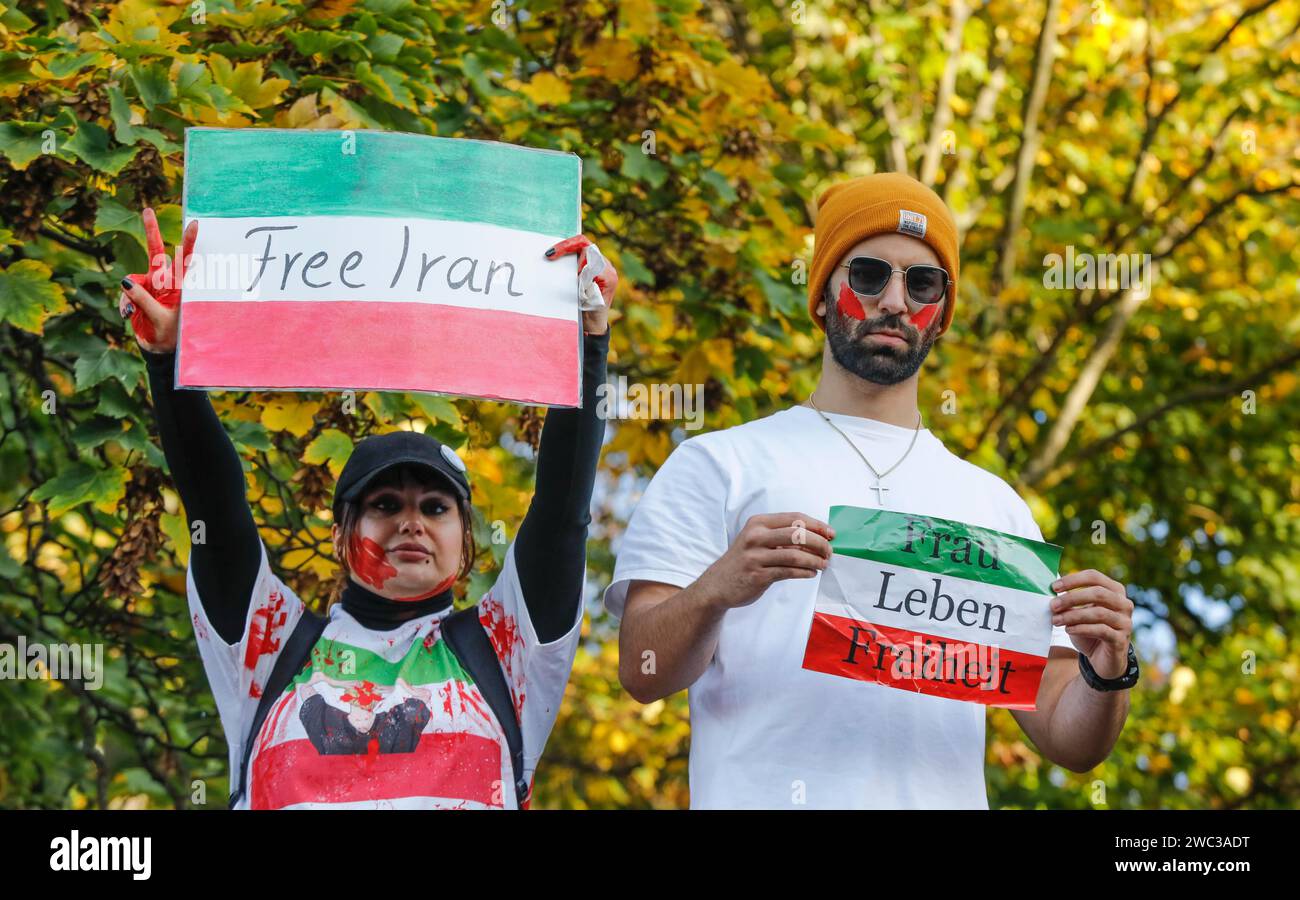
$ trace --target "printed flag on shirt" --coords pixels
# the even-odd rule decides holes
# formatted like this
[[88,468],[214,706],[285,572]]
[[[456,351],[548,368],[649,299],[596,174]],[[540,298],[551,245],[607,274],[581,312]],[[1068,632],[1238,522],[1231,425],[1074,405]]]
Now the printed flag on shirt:
[[956,521],[884,510],[832,506],[829,521],[836,533],[831,561],[822,574],[803,665],[805,669],[951,699],[1017,709],[1034,709],[1051,639],[1050,585],[1057,577],[1062,547]]
[[550,261],[543,255],[554,243],[580,233],[580,157],[501,143],[389,132],[187,127],[183,218],[200,221],[194,255],[183,282],[176,383],[183,387],[421,391],[572,407],[580,404],[581,338],[576,255]]

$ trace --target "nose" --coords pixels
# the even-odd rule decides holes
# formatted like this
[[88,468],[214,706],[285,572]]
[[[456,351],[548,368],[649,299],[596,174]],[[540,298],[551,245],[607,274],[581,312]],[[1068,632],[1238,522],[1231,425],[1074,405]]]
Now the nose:
[[424,533],[424,527],[421,514],[418,509],[408,509],[404,511],[399,524],[399,532],[405,535],[409,535],[416,536]]
[[901,271],[894,271],[887,282],[884,291],[876,298],[876,303],[883,315],[902,315],[908,312],[906,297],[905,273]]

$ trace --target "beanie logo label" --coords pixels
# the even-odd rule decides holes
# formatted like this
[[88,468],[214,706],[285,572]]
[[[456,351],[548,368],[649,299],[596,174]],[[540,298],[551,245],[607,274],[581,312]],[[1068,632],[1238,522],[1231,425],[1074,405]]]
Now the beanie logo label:
[[919,238],[924,238],[927,227],[927,217],[923,214],[907,210],[899,209],[899,222],[897,232],[913,235]]

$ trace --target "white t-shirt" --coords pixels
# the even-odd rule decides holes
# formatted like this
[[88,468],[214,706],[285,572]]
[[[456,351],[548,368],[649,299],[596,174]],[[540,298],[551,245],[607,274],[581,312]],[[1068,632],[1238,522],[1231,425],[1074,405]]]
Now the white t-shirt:
[[[714,658],[689,691],[691,738],[689,773],[691,808],[988,808],[984,775],[985,707],[827,675],[802,668],[819,578],[776,581],[755,603],[725,613]],[[752,422],[688,439],[671,453],[632,512],[628,528],[616,547],[616,569],[604,599],[611,614],[622,616],[629,581],[644,580],[686,587],[722,555],[752,515],[794,511],[827,521],[831,505],[881,507],[956,520],[1042,541],[1042,536],[1024,500],[1002,479],[953,455],[925,428],[900,466],[884,478],[884,504],[876,502],[875,477],[842,438],[812,408],[796,406]],[[880,472],[902,458],[915,431],[866,418],[827,414]],[[1050,645],[1074,649],[1063,627],[1055,626]]]
[[[451,609],[414,619],[391,631],[368,630],[336,603],[309,660],[268,713],[250,758],[247,789],[237,808],[507,808],[518,807],[507,740],[480,691],[441,637],[440,625]],[[229,744],[231,784],[237,786],[244,742],[278,653],[303,613],[301,601],[270,569],[264,551],[243,635],[237,644],[227,644],[210,624],[200,604],[192,573],[188,580],[189,604],[200,653]],[[557,714],[579,640],[582,609],[567,635],[549,643],[539,643],[523,599],[511,544],[496,583],[479,601],[478,613],[498,657],[520,721],[530,799],[534,771]]]

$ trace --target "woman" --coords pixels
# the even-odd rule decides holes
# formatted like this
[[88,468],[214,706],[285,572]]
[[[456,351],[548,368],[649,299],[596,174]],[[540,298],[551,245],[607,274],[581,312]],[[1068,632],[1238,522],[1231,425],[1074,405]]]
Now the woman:
[[[197,234],[197,221],[185,230],[181,259],[169,264],[153,210],[143,210],[151,266],[148,275],[124,279],[119,311],[133,319],[147,366],[161,442],[192,531],[201,521],[205,539],[192,546],[186,591],[199,648],[228,740],[234,808],[527,808],[535,766],[554,722],[579,640],[589,506],[604,425],[596,416],[595,390],[605,379],[609,306],[618,278],[611,266],[594,279],[601,298],[584,306],[583,406],[549,411],[541,434],[535,494],[497,580],[469,615],[452,613],[453,584],[471,570],[474,555],[469,482],[458,454],[430,436],[408,431],[368,437],[357,444],[336,485],[332,537],[347,583],[326,621],[314,616],[272,571],[246,500],[242,463],[203,391],[174,390],[173,378],[180,286]],[[549,260],[579,252],[579,270],[587,263],[589,240],[577,235],[546,251]],[[265,687],[278,680],[285,688],[262,700]]]

